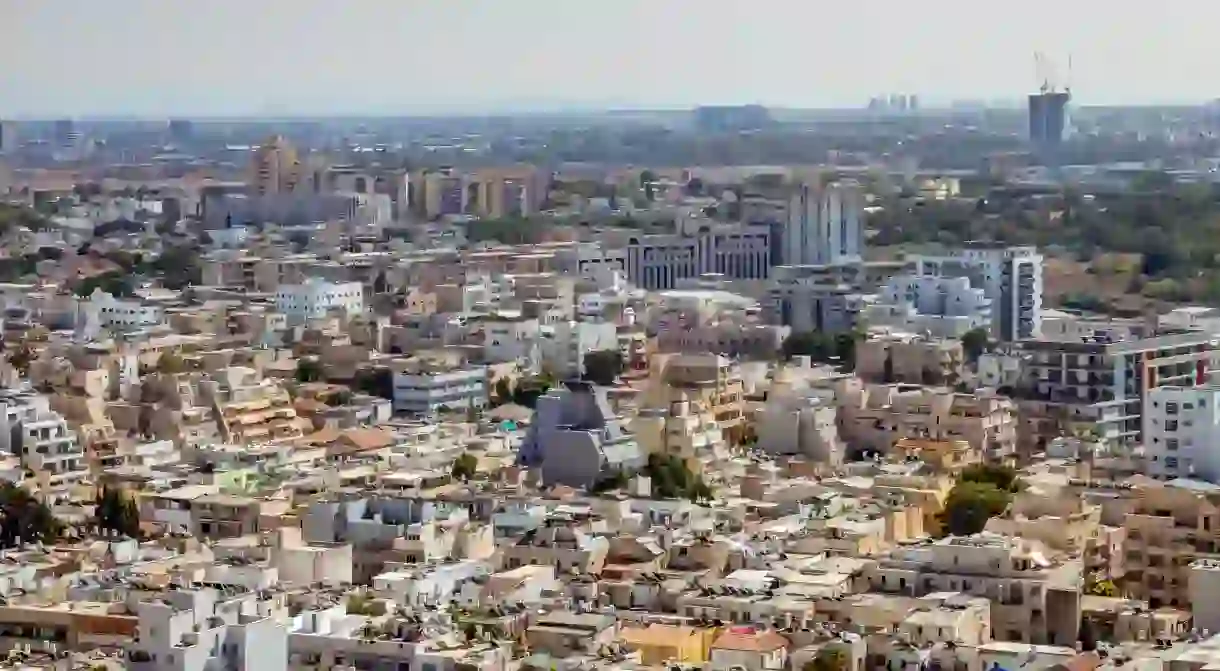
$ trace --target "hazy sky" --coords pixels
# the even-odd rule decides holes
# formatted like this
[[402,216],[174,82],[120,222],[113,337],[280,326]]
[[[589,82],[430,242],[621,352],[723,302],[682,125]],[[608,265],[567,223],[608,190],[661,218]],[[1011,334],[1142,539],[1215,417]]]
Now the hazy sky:
[[1033,52],[1041,49],[1057,59],[1066,78],[1068,53],[1073,55],[1072,85],[1079,103],[1196,101],[1220,95],[1220,0],[1023,0],[1014,3],[985,0],[347,0],[0,0],[0,116],[43,114],[218,114],[399,113],[581,105],[658,106],[753,102],[790,106],[862,106],[872,94],[894,91],[918,92],[928,102],[960,98],[1017,99],[1036,85]]

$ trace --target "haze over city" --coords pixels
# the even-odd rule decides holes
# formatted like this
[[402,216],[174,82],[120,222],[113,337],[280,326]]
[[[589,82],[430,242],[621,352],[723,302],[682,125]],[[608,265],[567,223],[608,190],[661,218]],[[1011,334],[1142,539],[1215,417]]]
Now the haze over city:
[[0,115],[225,115],[394,114],[614,107],[683,107],[715,103],[805,107],[854,107],[881,91],[911,91],[933,106],[957,99],[1016,100],[1036,87],[1032,53],[1050,53],[1065,81],[1069,53],[1074,65],[1070,83],[1080,104],[1194,103],[1213,96],[1216,78],[1201,71],[1216,60],[1214,26],[1220,24],[1220,2],[1169,0],[1158,4],[1038,0],[1018,4],[945,0],[926,7],[893,0],[847,3],[788,0],[718,0],[698,4],[673,0],[524,0],[509,2],[466,0],[367,0],[341,4],[328,0],[211,0],[203,4],[149,0],[4,0],[0,34]]

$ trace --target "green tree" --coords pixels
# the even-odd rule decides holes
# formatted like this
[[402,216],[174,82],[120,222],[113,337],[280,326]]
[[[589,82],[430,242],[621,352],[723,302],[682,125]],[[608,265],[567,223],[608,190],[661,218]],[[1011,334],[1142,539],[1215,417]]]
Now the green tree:
[[946,533],[954,535],[970,535],[983,531],[988,520],[1003,513],[1011,501],[1011,494],[998,488],[994,484],[979,482],[959,481],[950,492],[939,518],[942,528]]
[[826,362],[835,354],[835,346],[832,338],[821,332],[794,332],[787,337],[781,346],[781,352],[786,360],[798,356],[807,356],[816,362]]
[[182,289],[192,284],[202,284],[202,267],[198,248],[187,246],[174,246],[166,249],[150,264],[150,269],[160,278],[163,285],[167,288],[175,290]]
[[966,469],[960,475],[959,482],[965,482],[989,484],[1004,492],[1015,493],[1023,490],[1024,484],[1019,478],[1018,472],[1013,468],[1009,466],[994,464],[979,464]]
[[353,389],[369,395],[389,400],[393,399],[393,376],[388,368],[363,368],[356,371],[351,383]]
[[814,363],[832,363],[840,365],[847,372],[855,369],[856,344],[866,336],[861,329],[849,332],[842,332],[833,334],[818,331],[806,332],[796,332],[789,335],[781,346],[781,352],[787,360],[797,356],[808,356]]
[[977,328],[969,331],[962,335],[961,340],[963,351],[970,362],[976,362],[983,353],[986,352],[990,345],[990,340],[987,331],[981,328]]
[[623,355],[617,350],[601,350],[587,353],[584,357],[584,380],[603,386],[612,386],[624,369]]
[[76,286],[74,292],[78,297],[84,298],[90,296],[97,288],[118,298],[123,297],[131,297],[134,293],[134,282],[130,276],[122,272],[112,271],[80,279]]
[[845,671],[848,667],[848,659],[844,651],[836,647],[827,646],[820,649],[814,657],[802,667],[802,671]]
[[711,488],[704,482],[702,478],[689,470],[682,459],[673,455],[651,454],[644,472],[650,479],[653,495],[659,498],[686,498],[695,502],[711,499],[713,495]]
[[620,470],[615,470],[610,473],[600,478],[589,490],[593,493],[599,493],[621,489],[627,486],[629,479],[628,475]]
[[296,371],[296,378],[298,382],[305,383],[309,383],[321,381],[323,377],[323,367],[321,363],[315,359],[309,358],[299,360]]
[[451,474],[454,479],[466,481],[471,478],[477,473],[478,465],[478,458],[467,452],[463,452],[453,463],[451,470]]
[[184,360],[176,354],[171,352],[166,352],[158,359],[157,370],[163,374],[171,375],[183,372],[186,368]]
[[1095,572],[1089,574],[1085,582],[1084,592],[1090,595],[1106,597],[1115,597],[1119,596],[1119,592],[1114,582]]
[[519,380],[512,394],[512,403],[533,409],[539,397],[551,389],[555,384],[555,379],[544,372],[540,375]]
[[134,500],[120,491],[103,487],[98,491],[95,501],[95,510],[94,517],[95,523],[99,529],[104,530],[127,537],[138,538],[140,531],[140,520],[137,506]]
[[63,531],[63,525],[45,504],[33,498],[28,491],[9,482],[0,484],[0,548],[12,548],[31,542],[54,543]]
[[513,397],[513,389],[511,380],[506,376],[501,376],[494,384],[493,389],[492,400],[496,405],[500,405],[511,402]]
[[35,359],[36,355],[30,344],[22,342],[8,355],[8,360],[10,364],[23,375],[27,375],[31,364]]

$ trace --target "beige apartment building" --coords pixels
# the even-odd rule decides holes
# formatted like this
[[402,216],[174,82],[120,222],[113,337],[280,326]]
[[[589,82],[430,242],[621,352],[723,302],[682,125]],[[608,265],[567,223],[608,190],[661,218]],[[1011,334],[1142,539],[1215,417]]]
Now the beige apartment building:
[[1010,462],[1015,459],[1016,443],[1016,410],[1013,401],[994,392],[982,391],[974,394],[956,393],[950,390],[899,385],[866,385],[856,378],[845,378],[834,382],[839,409],[840,435],[847,443],[861,450],[887,455],[892,453],[898,441],[905,438],[917,438],[933,440],[965,440],[992,462]]
[[881,383],[903,383],[953,386],[961,380],[964,357],[961,342],[953,339],[930,339],[910,334],[885,334],[873,336],[856,344],[856,374],[866,381]]
[[[1119,492],[1122,498],[1113,505],[1123,507],[1122,524],[1126,531],[1125,554],[1126,574],[1122,584],[1124,592],[1130,597],[1147,601],[1152,608],[1167,606],[1187,609],[1192,607],[1191,582],[1191,565],[1199,560],[1220,558],[1220,492],[1210,488],[1204,490],[1146,481]],[[1218,592],[1206,596],[1213,599],[1220,596]]]
[[202,383],[204,395],[211,400],[216,414],[221,434],[227,441],[243,444],[289,440],[299,438],[312,428],[307,421],[298,417],[291,398],[285,388],[270,380],[261,378],[252,368],[229,367],[212,375],[212,379]]
[[870,585],[876,591],[919,597],[938,592],[959,592],[991,600],[992,632],[996,639],[1039,644],[1072,645],[1077,641],[1081,614],[1082,563],[1076,559],[1057,560],[1048,547],[1037,541],[985,533],[967,537],[950,537],[924,545],[894,550],[869,570]]
[[1040,541],[1053,550],[1075,556],[1093,550],[1101,534],[1101,506],[1085,502],[1081,497],[1068,494],[1053,496],[1035,487],[1034,491],[1023,493],[1015,497],[1008,511],[1002,516],[989,520],[986,529],[1000,535],[1026,538]]
[[675,355],[658,355],[654,358],[652,370],[654,376],[648,400],[651,407],[669,407],[671,403],[700,401],[709,408],[726,440],[731,444],[739,443],[744,435],[744,388],[739,368],[733,360],[717,354],[679,354]]
[[282,136],[276,135],[270,137],[257,148],[252,155],[248,182],[252,191],[258,195],[264,195],[293,192],[302,177],[302,165],[295,147]]

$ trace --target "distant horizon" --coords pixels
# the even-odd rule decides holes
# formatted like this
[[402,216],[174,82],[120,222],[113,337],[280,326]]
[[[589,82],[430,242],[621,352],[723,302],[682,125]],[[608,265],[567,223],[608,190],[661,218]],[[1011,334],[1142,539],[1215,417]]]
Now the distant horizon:
[[1162,0],[1152,13],[1137,3],[1104,3],[1100,0],[1027,0],[1018,7],[992,3],[993,13],[973,0],[941,0],[932,11],[918,11],[898,0],[830,4],[805,0],[722,0],[710,7],[677,0],[540,0],[491,2],[486,0],[366,0],[337,9],[332,0],[210,0],[204,4],[149,0],[0,0],[5,9],[0,35],[0,118],[93,117],[433,116],[606,109],[687,109],[709,100],[792,109],[863,109],[871,97],[893,93],[917,94],[928,108],[966,100],[1020,100],[1044,84],[1072,89],[1083,106],[1191,106],[1216,97],[1215,83],[1195,68],[1220,60],[1214,26],[1220,25],[1220,3],[1203,0]]
[[[545,105],[463,106],[424,106],[409,110],[328,111],[324,110],[286,113],[267,111],[221,113],[157,112],[91,112],[81,113],[51,112],[0,114],[0,120],[18,122],[51,122],[68,119],[81,122],[186,120],[197,121],[294,121],[326,119],[445,118],[472,118],[506,116],[528,117],[633,114],[677,114],[688,113],[699,107],[761,105],[771,111],[784,113],[851,112],[866,113],[870,111],[864,104],[852,106],[803,106],[769,105],[762,103],[734,103],[713,102],[694,105],[622,105],[600,106],[595,103],[549,106]],[[1018,99],[985,101],[965,100],[928,104],[921,100],[920,107],[912,114],[962,111],[969,108],[1004,111],[1024,111],[1025,97]],[[1193,101],[1106,102],[1088,104],[1072,103],[1073,109],[1114,109],[1201,108],[1220,100],[1215,98]]]

